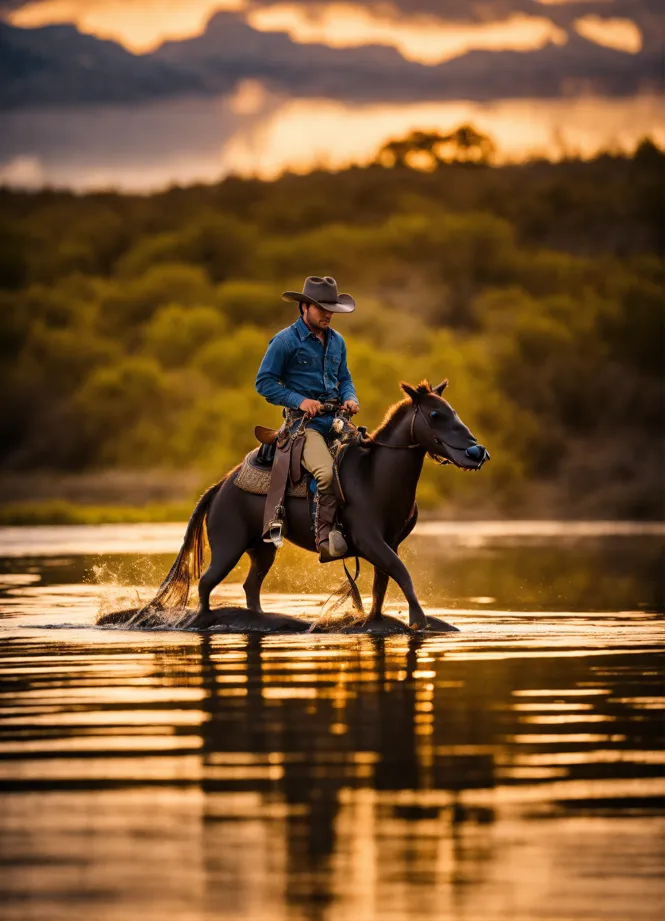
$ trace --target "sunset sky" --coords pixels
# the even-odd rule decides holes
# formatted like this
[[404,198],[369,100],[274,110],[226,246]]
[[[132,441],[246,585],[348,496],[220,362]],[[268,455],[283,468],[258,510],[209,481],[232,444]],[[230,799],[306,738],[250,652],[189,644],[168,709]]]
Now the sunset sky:
[[104,38],[113,38],[137,53],[152,50],[166,39],[191,37],[202,32],[209,17],[218,10],[240,11],[250,25],[262,31],[284,31],[299,43],[322,42],[334,47],[380,44],[395,47],[408,59],[432,65],[473,49],[536,49],[548,43],[566,43],[568,31],[579,34],[596,43],[632,53],[640,52],[646,38],[659,32],[657,6],[649,0],[464,0],[400,0],[396,2],[307,2],[303,0],[121,0],[32,0],[13,2],[0,3],[6,19],[14,25],[30,27],[60,22],[74,22],[84,31]]
[[[499,161],[535,156],[593,156],[599,149],[630,150],[646,135],[665,143],[662,91],[663,0],[40,0],[0,0],[0,55],[7,71],[0,85],[0,182],[32,187],[50,183],[80,188],[157,188],[172,182],[211,181],[230,172],[272,177],[287,169],[300,171],[370,162],[381,143],[414,129],[446,132],[467,121],[496,140]],[[64,23],[77,27],[53,32],[38,28]]]

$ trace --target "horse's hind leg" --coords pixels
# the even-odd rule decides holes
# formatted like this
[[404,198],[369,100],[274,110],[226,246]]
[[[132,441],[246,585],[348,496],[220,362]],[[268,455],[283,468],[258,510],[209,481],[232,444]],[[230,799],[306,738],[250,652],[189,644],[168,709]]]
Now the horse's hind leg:
[[274,561],[276,553],[276,547],[271,543],[260,542],[247,549],[251,562],[251,566],[243,586],[246,597],[247,608],[258,613],[262,612],[260,597],[261,586]]
[[246,548],[234,542],[232,546],[213,549],[211,563],[200,579],[198,587],[199,601],[198,615],[208,614],[210,610],[210,595],[214,588],[229,574],[239,561]]
[[374,619],[378,620],[382,615],[382,610],[389,579],[389,575],[376,567],[374,567],[374,574],[372,592],[372,605],[368,617],[369,620]]

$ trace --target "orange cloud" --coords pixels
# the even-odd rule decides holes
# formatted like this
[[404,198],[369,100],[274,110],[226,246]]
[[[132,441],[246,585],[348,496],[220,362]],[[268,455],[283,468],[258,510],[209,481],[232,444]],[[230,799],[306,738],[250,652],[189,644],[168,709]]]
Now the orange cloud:
[[217,10],[241,10],[248,4],[246,0],[151,0],[48,0],[30,3],[12,12],[7,18],[14,26],[33,27],[62,22],[74,22],[82,31],[121,42],[126,47],[135,52],[145,52],[153,49],[168,38],[182,38],[200,34],[210,16]]
[[529,50],[539,48],[551,42],[566,43],[566,33],[546,17],[536,17],[517,13],[502,21],[475,23],[444,22],[438,17],[427,15],[403,17],[389,8],[374,11],[355,3],[334,3],[314,10],[289,2],[278,5],[251,10],[246,17],[254,28],[263,31],[286,31],[294,41],[305,44],[319,42],[338,48],[377,44],[395,47],[405,58],[432,66],[473,49],[496,49]]
[[640,29],[632,20],[616,18],[612,19],[601,18],[596,15],[588,15],[576,20],[574,24],[577,32],[585,38],[598,44],[618,50],[634,54],[638,53],[642,47],[642,34]]

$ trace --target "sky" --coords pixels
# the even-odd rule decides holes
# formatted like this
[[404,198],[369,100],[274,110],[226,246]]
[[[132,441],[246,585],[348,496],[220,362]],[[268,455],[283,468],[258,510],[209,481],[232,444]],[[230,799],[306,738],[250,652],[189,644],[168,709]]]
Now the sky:
[[201,33],[211,15],[218,10],[239,11],[251,26],[262,31],[285,31],[296,43],[323,43],[337,48],[376,44],[395,47],[406,59],[425,64],[437,64],[474,49],[499,50],[531,50],[550,43],[565,44],[569,34],[578,34],[598,44],[635,54],[645,47],[662,41],[663,29],[660,3],[653,0],[394,0],[387,2],[340,0],[141,0],[0,0],[0,13],[13,25],[30,27],[61,22],[74,22],[82,31],[121,42],[127,48],[140,54],[155,49],[165,40],[187,38]]
[[[29,188],[49,183],[77,188],[158,189],[172,182],[212,181],[229,172],[273,177],[286,169],[301,171],[370,162],[381,143],[414,129],[448,131],[467,121],[496,140],[500,158],[590,156],[600,149],[630,150],[646,135],[665,142],[660,63],[664,39],[663,0],[0,0],[0,19],[24,29],[69,22],[86,35],[63,29],[58,42],[51,35],[7,29],[0,36],[9,50],[5,77],[0,85],[0,181]],[[112,39],[136,56],[94,39]]]

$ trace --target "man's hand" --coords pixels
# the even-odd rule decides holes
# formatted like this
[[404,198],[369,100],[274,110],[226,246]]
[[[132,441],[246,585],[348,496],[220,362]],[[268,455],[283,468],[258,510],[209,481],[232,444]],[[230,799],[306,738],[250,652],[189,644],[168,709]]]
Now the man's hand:
[[318,400],[310,399],[305,399],[300,403],[299,409],[304,411],[309,418],[313,418],[322,408],[322,404]]
[[353,400],[350,399],[345,401],[342,407],[342,410],[349,413],[351,415],[357,414],[360,408],[358,404]]

